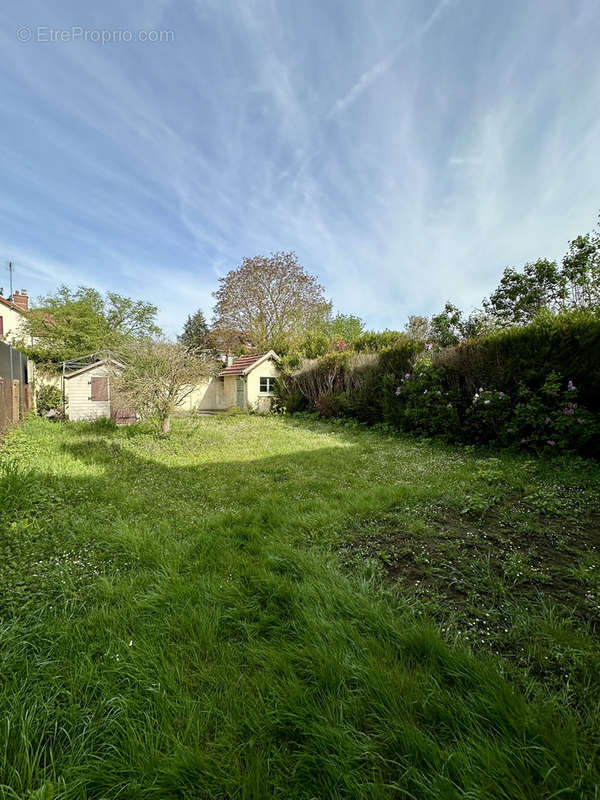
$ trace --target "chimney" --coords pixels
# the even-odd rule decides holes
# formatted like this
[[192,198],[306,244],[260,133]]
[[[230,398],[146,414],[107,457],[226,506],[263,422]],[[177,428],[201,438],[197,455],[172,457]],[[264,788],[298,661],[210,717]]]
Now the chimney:
[[226,367],[230,367],[233,364],[234,358],[232,353],[230,349],[227,353],[226,358]]
[[12,303],[15,309],[19,311],[28,311],[28,296],[26,290],[20,290],[22,291],[16,290],[12,297]]

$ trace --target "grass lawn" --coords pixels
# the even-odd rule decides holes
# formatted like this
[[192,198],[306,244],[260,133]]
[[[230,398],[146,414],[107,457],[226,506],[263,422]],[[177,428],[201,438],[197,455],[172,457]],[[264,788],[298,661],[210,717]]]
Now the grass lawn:
[[600,797],[600,651],[596,627],[600,612],[600,467],[577,460],[549,462],[441,445],[323,423],[256,417],[224,417],[177,421],[169,439],[137,427],[115,430],[103,425],[51,423],[33,419],[4,440],[0,474],[0,798],[40,800],[102,798],[306,799],[463,798],[470,800]]

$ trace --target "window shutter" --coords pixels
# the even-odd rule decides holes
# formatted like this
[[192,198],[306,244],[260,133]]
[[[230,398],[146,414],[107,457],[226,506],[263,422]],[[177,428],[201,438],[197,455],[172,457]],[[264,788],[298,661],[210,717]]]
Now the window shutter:
[[91,401],[108,401],[108,377],[92,377],[90,382],[91,388]]

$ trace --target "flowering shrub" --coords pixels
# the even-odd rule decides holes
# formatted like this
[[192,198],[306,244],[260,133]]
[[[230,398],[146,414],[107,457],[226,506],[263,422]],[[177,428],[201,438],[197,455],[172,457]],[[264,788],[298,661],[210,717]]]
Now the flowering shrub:
[[592,455],[600,437],[600,425],[596,416],[578,403],[577,399],[578,391],[572,380],[565,383],[556,373],[551,373],[547,378],[540,392],[535,393],[526,387],[521,385],[518,393],[513,414],[506,431],[506,436],[524,447],[538,451],[579,452]]
[[508,394],[500,390],[485,390],[482,386],[474,395],[471,404],[465,409],[463,433],[469,440],[477,443],[492,442],[507,445],[510,439],[510,433],[507,437],[512,411],[511,399]]
[[449,390],[445,384],[443,370],[434,366],[430,354],[427,352],[417,357],[411,371],[404,374],[399,381],[391,380],[389,376],[384,383],[387,401],[384,407],[384,422],[408,431],[412,431],[426,435],[441,435],[451,438],[457,438],[459,427],[458,406],[456,393]]

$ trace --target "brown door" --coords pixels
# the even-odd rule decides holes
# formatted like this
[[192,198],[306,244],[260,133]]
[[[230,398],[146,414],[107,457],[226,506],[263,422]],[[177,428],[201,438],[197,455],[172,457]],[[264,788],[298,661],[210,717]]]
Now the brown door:
[[90,395],[90,400],[95,401],[108,401],[108,377],[92,377],[90,381],[91,390]]

